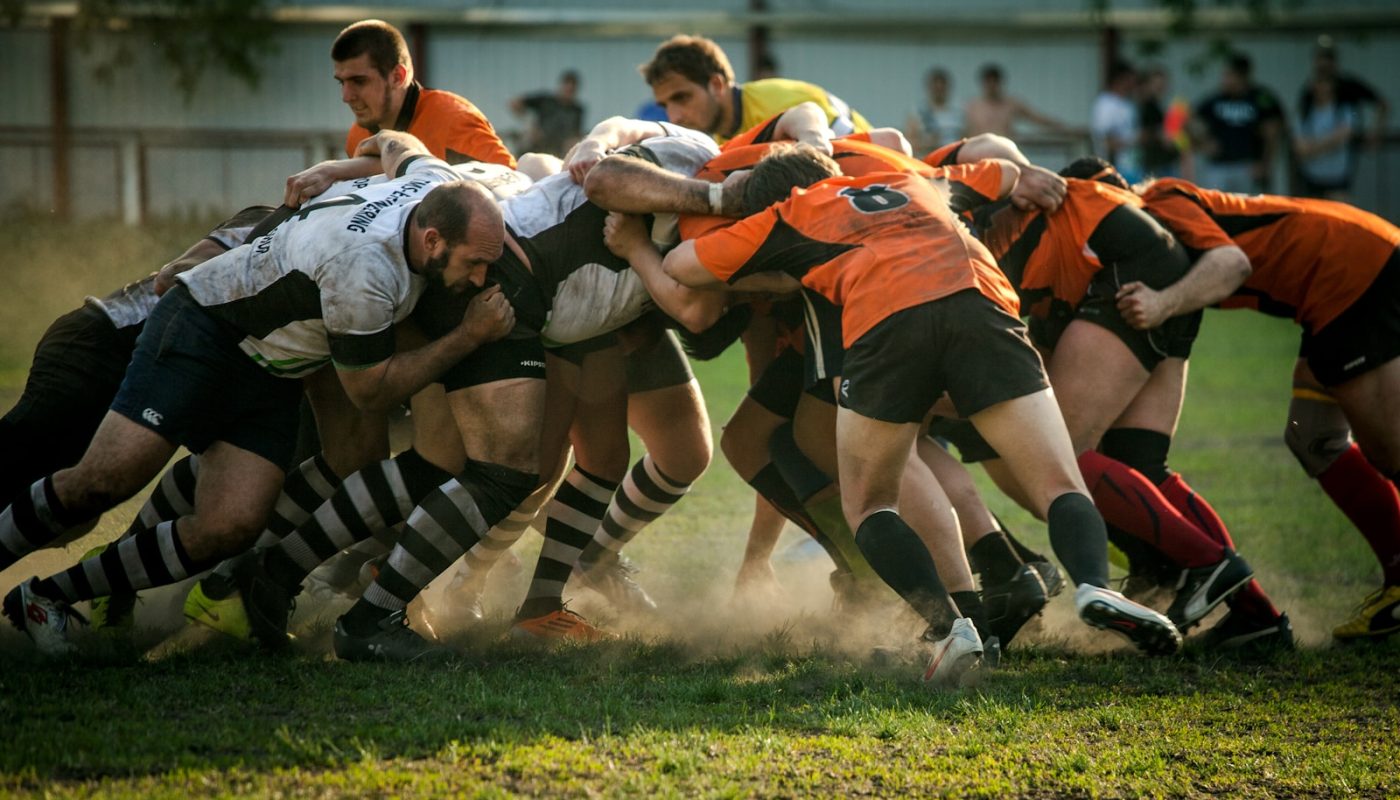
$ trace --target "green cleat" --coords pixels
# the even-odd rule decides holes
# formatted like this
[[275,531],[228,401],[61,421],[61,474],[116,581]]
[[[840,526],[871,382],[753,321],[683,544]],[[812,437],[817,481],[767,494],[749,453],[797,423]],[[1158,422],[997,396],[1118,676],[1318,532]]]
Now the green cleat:
[[251,629],[241,596],[236,592],[222,599],[214,599],[205,594],[202,580],[192,587],[185,600],[183,608],[185,617],[189,622],[206,627],[237,639],[246,640],[251,638]]

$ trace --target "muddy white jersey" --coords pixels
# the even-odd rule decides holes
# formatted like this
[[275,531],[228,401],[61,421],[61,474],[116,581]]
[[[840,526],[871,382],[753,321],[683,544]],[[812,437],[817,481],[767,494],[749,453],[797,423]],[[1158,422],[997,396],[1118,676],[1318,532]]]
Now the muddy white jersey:
[[[625,261],[610,253],[603,241],[602,229],[607,212],[588,201],[584,191],[566,172],[543,178],[531,188],[501,203],[507,227],[526,253],[535,282],[539,286],[548,315],[541,334],[548,347],[574,343],[613,331],[638,318],[654,305],[641,280]],[[650,161],[671,172],[693,177],[719,150],[710,137],[688,129],[661,122],[665,134],[622,149],[620,153]]]
[[458,179],[460,175],[442,160],[414,157],[401,169],[403,176],[332,197],[328,192],[298,209],[269,232],[178,277],[199,305],[246,335],[239,346],[262,367],[281,377],[301,377],[332,361],[340,369],[366,368],[389,358],[396,349],[392,325],[408,316],[424,286],[424,279],[409,269],[406,233],[412,210],[435,186]]
[[[449,166],[459,179],[474,181],[490,191],[498,201],[512,197],[530,187],[534,181],[524,173],[498,164],[469,161]],[[309,202],[315,202],[320,199],[355,193],[359,190],[385,182],[389,179],[381,173],[375,176],[348,180],[334,183],[323,193]]]

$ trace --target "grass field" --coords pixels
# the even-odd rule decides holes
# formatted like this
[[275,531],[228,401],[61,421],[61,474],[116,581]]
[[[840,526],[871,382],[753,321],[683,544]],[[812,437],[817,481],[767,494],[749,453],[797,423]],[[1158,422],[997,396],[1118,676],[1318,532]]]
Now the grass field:
[[[912,659],[872,657],[872,644],[902,645],[918,627],[899,616],[857,621],[832,618],[822,564],[797,557],[785,537],[776,566],[787,593],[771,604],[729,602],[752,501],[743,484],[718,463],[679,507],[641,536],[630,551],[663,610],[657,621],[617,620],[587,595],[578,606],[629,635],[620,642],[546,652],[501,640],[529,570],[500,569],[492,576],[486,624],[445,634],[463,657],[440,667],[343,664],[328,656],[328,626],[336,608],[303,603],[294,622],[301,640],[289,653],[270,658],[181,629],[175,590],[151,593],[139,610],[137,642],[88,637],[83,658],[71,663],[43,663],[13,629],[0,630],[0,794],[18,796],[695,796],[1395,796],[1400,793],[1399,641],[1358,648],[1332,647],[1327,632],[1379,579],[1379,569],[1362,539],[1298,468],[1280,441],[1297,332],[1291,324],[1241,312],[1208,314],[1172,462],[1222,513],[1265,586],[1292,617],[1304,650],[1265,663],[1193,651],[1173,659],[1149,660],[1075,624],[1068,598],[1061,595],[998,672],[961,694],[922,691]],[[0,308],[0,400],[17,397],[32,346],[48,322],[90,293],[103,293],[171,258],[203,231],[198,223],[161,225],[137,232],[114,226],[61,227],[39,220],[0,231],[11,293]],[[745,384],[742,358],[733,353],[697,368],[717,427],[735,406]],[[116,535],[136,506],[131,503],[107,517],[94,533],[64,552],[41,554],[0,576],[0,592],[26,576],[64,565],[92,543]],[[1029,543],[1045,548],[1044,528],[991,492],[988,500]],[[540,540],[530,534],[517,549],[528,569]]]

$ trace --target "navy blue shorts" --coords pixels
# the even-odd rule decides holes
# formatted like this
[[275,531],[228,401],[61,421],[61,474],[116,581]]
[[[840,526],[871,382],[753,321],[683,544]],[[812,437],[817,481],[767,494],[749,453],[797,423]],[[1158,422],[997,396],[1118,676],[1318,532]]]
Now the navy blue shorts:
[[132,359],[111,410],[198,454],[219,440],[261,456],[284,470],[289,466],[296,444],[302,381],[276,377],[259,367],[238,346],[244,334],[214,317],[196,303],[182,284],[165,294],[152,313],[136,343]]

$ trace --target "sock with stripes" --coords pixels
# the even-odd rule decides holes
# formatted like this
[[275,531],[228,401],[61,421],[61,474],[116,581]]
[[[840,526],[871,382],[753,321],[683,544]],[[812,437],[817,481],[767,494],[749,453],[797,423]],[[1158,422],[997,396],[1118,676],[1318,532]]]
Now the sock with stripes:
[[570,472],[546,509],[547,518],[544,543],[526,597],[517,615],[519,619],[529,619],[545,615],[561,609],[565,585],[580,555],[592,540],[619,484],[590,474],[576,465]]
[[590,566],[609,553],[617,554],[645,527],[678,503],[690,489],[691,484],[678,482],[663,473],[656,465],[650,454],[646,454],[634,465],[614,494],[601,523],[590,542],[580,555],[580,566]]
[[1104,521],[1145,542],[1158,550],[1179,567],[1192,568],[1218,563],[1224,556],[1224,547],[1181,514],[1143,474],[1123,463],[1091,450],[1079,456],[1079,466]]
[[[257,551],[273,546],[308,520],[317,509],[336,492],[342,481],[319,453],[304,461],[285,478],[282,491],[268,520],[268,525],[249,550]],[[212,599],[221,599],[230,595],[235,589],[233,576],[240,559],[248,553],[221,561],[203,580],[201,588],[204,594]]]
[[416,506],[432,491],[452,478],[451,473],[432,464],[411,449],[352,474],[304,523],[262,553],[264,567],[275,582],[287,590],[295,592],[308,574],[337,553],[405,521]]
[[491,528],[502,520],[538,486],[538,476],[498,465],[468,460],[462,472],[427,494],[409,516],[405,531],[380,573],[361,598],[341,619],[344,629],[353,636],[374,633],[380,621],[393,613],[402,611],[423,589],[482,539]]
[[174,520],[193,513],[196,484],[199,470],[199,456],[190,454],[169,467],[162,475],[156,487],[140,509],[136,517],[124,533],[123,538],[135,535],[145,530],[152,529],[161,522]]
[[[27,491],[17,493],[10,505],[0,512],[0,570],[7,569],[26,555],[52,543],[68,531],[87,521],[64,508],[54,489],[51,475],[34,482]],[[8,454],[12,458],[18,454]]]
[[894,509],[882,509],[867,516],[861,523],[855,535],[855,541],[876,574],[929,623],[937,635],[944,636],[961,613],[939,577],[935,564],[924,543]]
[[118,592],[128,592],[176,583],[207,568],[211,564],[197,562],[190,558],[179,538],[176,520],[159,522],[155,527],[122,540],[115,545],[67,570],[37,583],[34,590],[44,596],[72,603]]

